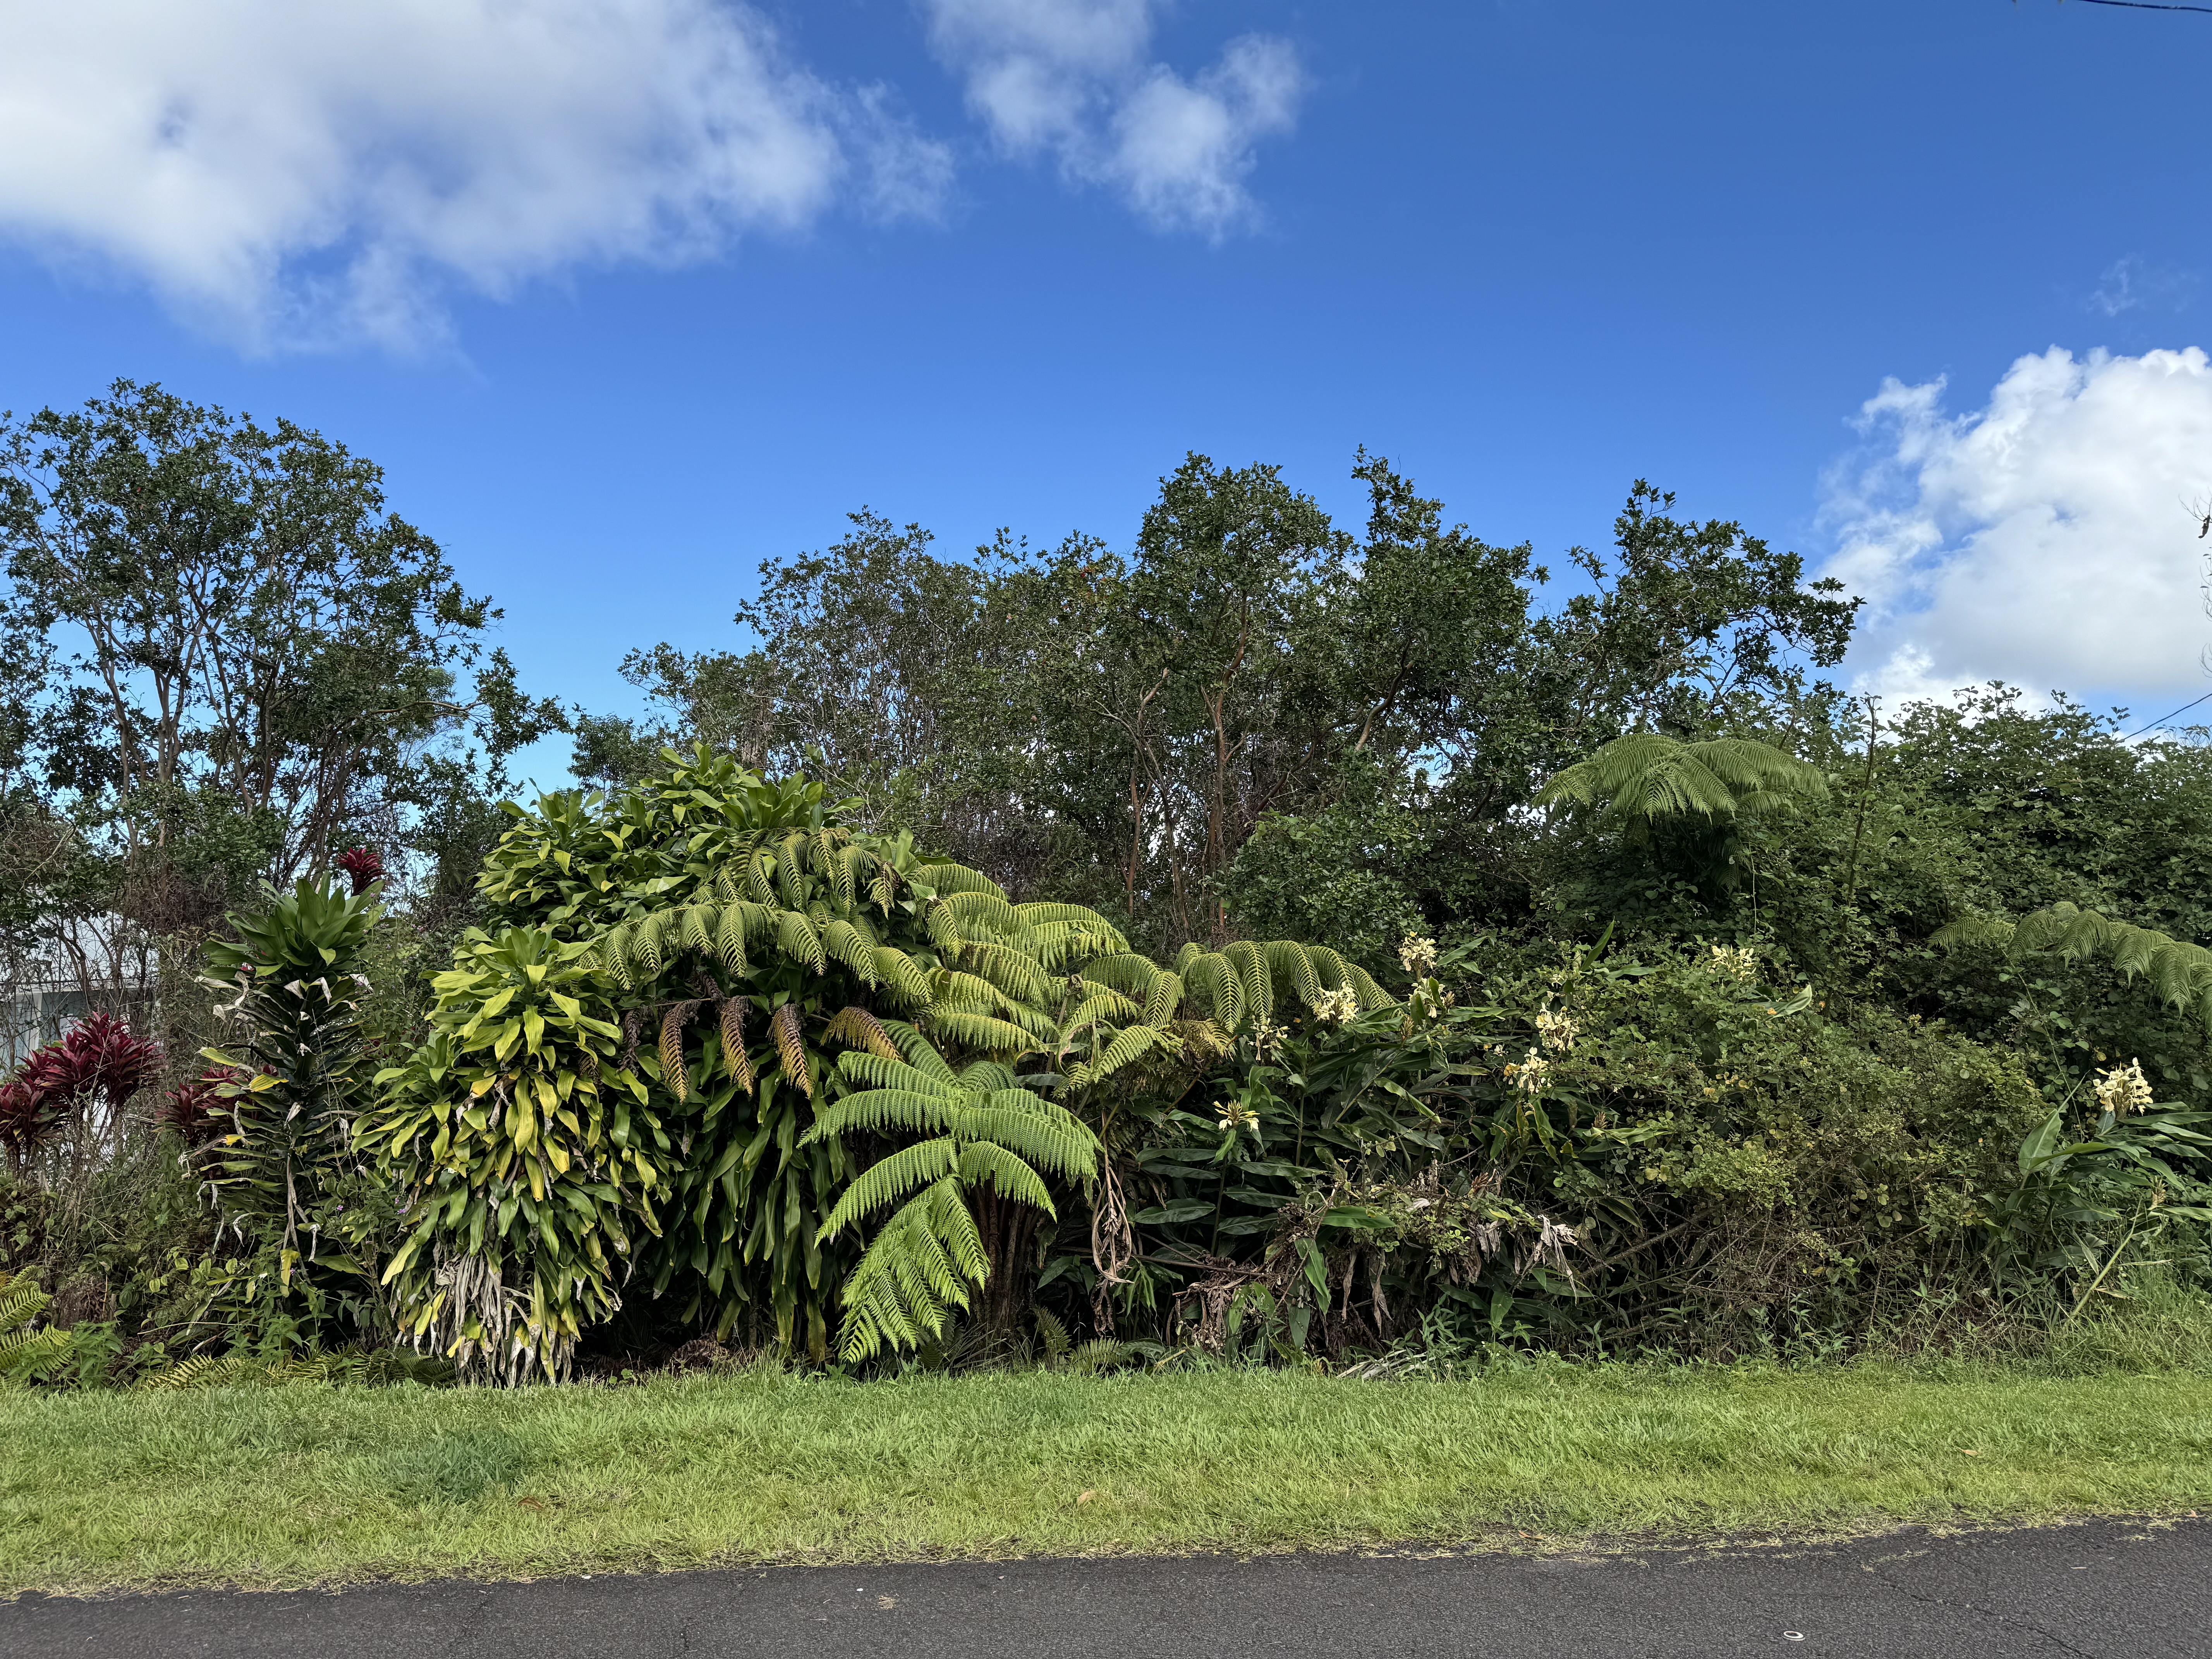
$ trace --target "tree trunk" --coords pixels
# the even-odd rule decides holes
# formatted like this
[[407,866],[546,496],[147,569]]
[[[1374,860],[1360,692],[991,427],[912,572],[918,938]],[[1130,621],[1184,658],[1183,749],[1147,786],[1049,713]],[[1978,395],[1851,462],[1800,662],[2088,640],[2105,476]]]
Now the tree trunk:
[[976,1297],[972,1318],[993,1337],[1010,1340],[1025,1334],[1030,1322],[1036,1273],[1036,1249],[1042,1212],[1030,1206],[1006,1197],[988,1183],[974,1194],[975,1215],[989,1264],[989,1275]]

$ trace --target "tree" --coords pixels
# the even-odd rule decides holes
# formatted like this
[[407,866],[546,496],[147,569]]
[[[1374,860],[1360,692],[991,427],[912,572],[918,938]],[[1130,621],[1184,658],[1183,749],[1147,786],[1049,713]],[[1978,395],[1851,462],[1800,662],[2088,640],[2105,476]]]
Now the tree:
[[106,866],[94,903],[46,916],[46,941],[82,952],[98,912],[129,924],[112,938],[106,977],[119,981],[129,942],[205,929],[259,878],[284,885],[356,841],[398,842],[429,787],[424,763],[443,745],[474,771],[559,720],[557,709],[522,698],[506,657],[484,641],[498,611],[462,588],[434,541],[386,509],[380,470],[339,444],[283,420],[271,428],[124,380],[78,410],[0,420],[0,640],[14,676],[0,723],[0,766],[58,842]]

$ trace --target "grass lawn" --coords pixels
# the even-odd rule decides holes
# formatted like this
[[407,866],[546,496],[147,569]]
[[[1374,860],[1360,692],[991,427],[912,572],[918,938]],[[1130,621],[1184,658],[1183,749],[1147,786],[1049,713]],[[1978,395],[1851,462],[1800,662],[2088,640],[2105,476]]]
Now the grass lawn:
[[1557,1366],[1494,1372],[1479,1381],[1361,1382],[1267,1371],[1109,1376],[1006,1374],[861,1384],[764,1371],[621,1387],[492,1391],[302,1387],[191,1394],[0,1395],[0,1591],[220,1583],[270,1586],[441,1575],[513,1576],[752,1562],[1352,1547],[1396,1542],[1556,1544],[1606,1535],[1838,1534],[1905,1522],[2002,1521],[2212,1508],[2212,1380],[2197,1372],[2063,1377],[1977,1368],[1943,1374],[1870,1365],[1785,1371]]

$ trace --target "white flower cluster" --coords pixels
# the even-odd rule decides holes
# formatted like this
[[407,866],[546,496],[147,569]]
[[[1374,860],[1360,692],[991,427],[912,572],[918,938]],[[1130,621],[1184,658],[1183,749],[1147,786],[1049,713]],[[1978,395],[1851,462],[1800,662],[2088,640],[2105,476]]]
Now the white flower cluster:
[[1547,1084],[1550,1063],[1537,1048],[1531,1048],[1521,1061],[1510,1063],[1504,1068],[1505,1076],[1513,1085],[1533,1096],[1540,1094]]
[[1547,1009],[1536,1014],[1534,1023],[1540,1040],[1544,1047],[1560,1053],[1571,1051],[1581,1030],[1579,1024],[1565,1013]]
[[2136,1060],[2132,1060],[2124,1066],[2115,1066],[2100,1075],[2094,1091],[2101,1109],[2120,1118],[2131,1111],[2143,1111],[2154,1103],[2153,1091]]
[[1256,1024],[1253,1034],[1255,1052],[1261,1060],[1273,1059],[1287,1033],[1286,1029],[1263,1017]]
[[1730,947],[1715,945],[1706,965],[1709,972],[1745,986],[1753,983],[1758,976],[1758,962],[1756,951],[1750,947]]
[[1402,939],[1399,950],[1400,959],[1406,971],[1415,979],[1425,978],[1434,972],[1438,956],[1437,946],[1433,938],[1408,933]]
[[1221,1103],[1218,1111],[1219,1126],[1225,1133],[1233,1133],[1246,1127],[1257,1126],[1258,1114],[1240,1099],[1232,1098]]
[[1313,1013],[1322,1022],[1341,1024],[1357,1016],[1359,1011],[1358,997],[1348,986],[1332,990],[1323,990],[1313,1001]]

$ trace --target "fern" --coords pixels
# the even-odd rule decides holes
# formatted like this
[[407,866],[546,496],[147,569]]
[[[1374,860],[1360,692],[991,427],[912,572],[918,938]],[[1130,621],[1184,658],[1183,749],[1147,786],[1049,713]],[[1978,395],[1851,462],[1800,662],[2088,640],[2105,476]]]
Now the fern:
[[1933,935],[1933,943],[1948,947],[1977,943],[1998,946],[2016,960],[2033,954],[2055,954],[2069,963],[2087,957],[2106,957],[2127,981],[2147,977],[2154,993],[2175,1008],[2195,1012],[2212,1033],[2212,951],[2063,902],[2033,913],[2015,923],[1996,919],[1968,918],[1950,924]]
[[913,1346],[940,1334],[949,1309],[969,1307],[970,1289],[983,1284],[990,1270],[966,1195],[986,1184],[1005,1197],[1056,1214],[1041,1170],[1071,1182],[1095,1176],[1101,1152],[1095,1135],[1067,1110],[1014,1085],[1008,1066],[984,1059],[956,1073],[944,1055],[912,1028],[892,1021],[884,1029],[904,1058],[895,1060],[872,1048],[849,1049],[838,1057],[837,1074],[854,1090],[822,1110],[805,1139],[809,1142],[899,1129],[929,1135],[881,1158],[850,1182],[817,1235],[824,1242],[895,1206],[845,1285],[841,1350],[848,1362],[865,1358],[886,1346]]
[[0,1377],[25,1375],[68,1358],[74,1346],[73,1334],[48,1326],[33,1329],[34,1323],[51,1304],[51,1299],[27,1273],[0,1276]]
[[1632,732],[1616,738],[1588,758],[1559,772],[1536,798],[1539,804],[1571,803],[1602,809],[1602,817],[1640,836],[1661,818],[1695,815],[1709,819],[1747,817],[1799,803],[1820,803],[1829,799],[1826,781],[1820,769],[1765,743],[1729,737],[1686,744],[1656,732]]

